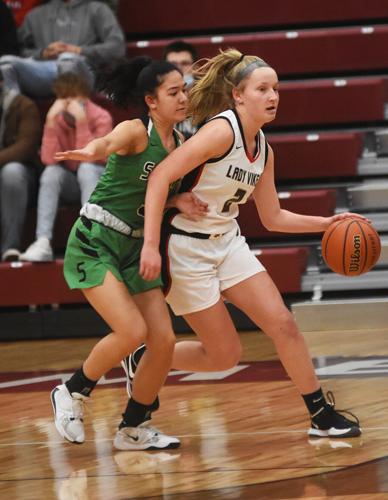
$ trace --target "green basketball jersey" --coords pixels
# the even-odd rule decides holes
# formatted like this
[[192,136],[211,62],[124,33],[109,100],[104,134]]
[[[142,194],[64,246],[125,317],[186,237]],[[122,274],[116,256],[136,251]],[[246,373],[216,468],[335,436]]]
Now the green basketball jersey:
[[[148,177],[156,165],[162,161],[168,154],[150,118],[147,131],[149,136],[148,145],[143,152],[130,156],[126,156],[115,154],[110,155],[104,172],[90,198],[89,202],[99,205],[135,229],[144,227],[144,204]],[[170,186],[170,195],[176,193],[179,181]],[[178,146],[181,142],[176,132],[174,131],[175,142]]]

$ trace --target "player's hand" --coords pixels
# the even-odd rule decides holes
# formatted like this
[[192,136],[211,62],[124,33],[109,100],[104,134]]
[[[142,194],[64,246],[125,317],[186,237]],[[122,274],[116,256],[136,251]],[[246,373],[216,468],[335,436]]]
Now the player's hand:
[[157,279],[160,274],[161,270],[161,257],[159,251],[155,248],[148,246],[144,244],[141,252],[139,274],[147,281],[151,281]]
[[55,153],[54,158],[57,161],[74,160],[83,162],[92,162],[99,159],[96,154],[95,149],[93,145],[88,145],[81,149],[59,152]]
[[329,220],[329,225],[335,222],[349,218],[352,218],[361,220],[365,222],[371,223],[371,220],[360,214],[349,212],[345,212],[343,213],[337,214],[333,216],[328,218]]
[[199,220],[207,214],[208,210],[208,204],[199,199],[194,193],[190,192],[186,192],[177,195],[172,198],[172,206],[176,207],[177,209],[189,219],[195,221]]

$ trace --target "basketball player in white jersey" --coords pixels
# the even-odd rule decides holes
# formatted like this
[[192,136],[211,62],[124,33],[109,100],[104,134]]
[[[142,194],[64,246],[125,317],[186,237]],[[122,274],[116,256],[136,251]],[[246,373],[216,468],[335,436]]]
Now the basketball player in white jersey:
[[167,224],[169,234],[166,241],[167,255],[166,265],[169,277],[166,299],[176,315],[182,315],[199,337],[199,341],[181,341],[176,344],[172,366],[177,369],[195,371],[213,371],[229,369],[239,361],[241,353],[240,339],[220,294],[241,310],[272,339],[283,366],[303,397],[311,418],[310,435],[324,437],[355,437],[361,434],[358,418],[349,419],[334,409],[334,400],[326,401],[318,380],[304,339],[271,278],[249,248],[237,225],[238,204],[244,203],[252,195],[262,222],[268,230],[290,233],[324,232],[332,222],[349,217],[363,217],[356,214],[347,213],[326,217],[299,215],[280,208],[274,181],[274,155],[261,130],[264,124],[270,122],[275,118],[279,101],[279,85],[276,72],[262,60],[255,56],[245,56],[232,48],[219,54],[197,68],[198,79],[191,92],[189,110],[196,123],[206,122],[194,136],[160,163],[151,174],[147,190],[145,209],[145,235],[141,258],[140,274],[147,280],[155,279],[161,271],[161,257],[159,253],[160,234],[163,212],[170,184],[183,176],[183,189],[190,190],[209,206],[207,215],[196,221],[191,221],[181,214],[172,215]]

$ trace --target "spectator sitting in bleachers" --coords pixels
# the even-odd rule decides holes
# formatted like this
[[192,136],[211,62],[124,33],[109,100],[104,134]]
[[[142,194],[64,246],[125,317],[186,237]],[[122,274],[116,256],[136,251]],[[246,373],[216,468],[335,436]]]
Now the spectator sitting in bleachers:
[[108,111],[95,104],[89,99],[90,89],[86,81],[78,75],[70,73],[64,73],[55,80],[53,87],[57,98],[47,113],[43,134],[41,158],[45,167],[40,179],[38,199],[36,239],[20,257],[20,260],[31,261],[48,261],[53,259],[53,252],[51,244],[54,224],[60,199],[68,203],[86,203],[104,169],[104,162],[80,162],[68,160],[58,164],[54,159],[54,154],[58,151],[82,148],[93,139],[108,134],[112,129],[112,119]]
[[123,33],[114,14],[110,8],[102,2],[85,0],[52,0],[46,4],[36,7],[29,12],[19,30],[22,57],[8,55],[0,57],[0,66],[3,72],[6,85],[34,97],[44,97],[52,95],[52,81],[60,74],[68,71],[79,73],[92,84],[94,79],[93,69],[109,64],[115,59],[125,55],[125,42]]
[[36,194],[40,169],[38,150],[40,144],[41,132],[39,112],[35,103],[28,98],[4,87],[2,76],[0,71],[0,186],[1,220],[1,256],[3,261],[18,260],[20,253],[22,234],[28,204]]
[[7,54],[12,54],[17,55],[19,51],[16,25],[11,11],[3,1],[4,0],[0,0],[0,56]]
[[[172,42],[165,47],[163,53],[165,60],[174,64],[183,74],[186,85],[186,89],[189,90],[194,81],[192,73],[192,67],[197,58],[197,53],[195,48],[192,44],[179,40]],[[187,117],[187,119],[178,124],[177,128],[185,137],[187,139],[193,135],[197,129],[193,124],[191,119]]]

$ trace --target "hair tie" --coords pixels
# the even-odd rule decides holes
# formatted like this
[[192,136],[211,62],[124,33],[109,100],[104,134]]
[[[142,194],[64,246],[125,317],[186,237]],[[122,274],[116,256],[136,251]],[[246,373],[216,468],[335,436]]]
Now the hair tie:
[[242,61],[245,56],[245,54],[242,54],[238,62],[238,63],[242,62]]

